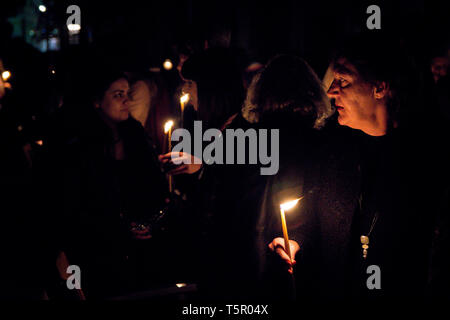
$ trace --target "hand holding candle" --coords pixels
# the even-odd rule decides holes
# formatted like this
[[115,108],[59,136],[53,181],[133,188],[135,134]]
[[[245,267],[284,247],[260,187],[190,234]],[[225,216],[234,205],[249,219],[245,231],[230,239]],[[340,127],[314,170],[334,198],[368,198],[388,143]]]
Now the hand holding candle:
[[269,248],[273,251],[277,253],[281,258],[289,264],[289,271],[292,275],[293,269],[292,267],[295,263],[295,255],[300,248],[297,242],[289,240],[286,221],[285,216],[285,212],[295,207],[298,202],[302,198],[284,203],[280,205],[280,210],[281,220],[282,224],[283,238],[276,238],[269,244]]
[[300,199],[297,199],[292,201],[286,202],[280,205],[280,212],[281,216],[282,228],[284,239],[284,243],[285,249],[292,263],[292,257],[290,249],[288,233],[285,216],[285,211],[289,210],[296,206],[296,205]]
[[[171,120],[170,120],[166,122],[164,126],[164,133],[168,135],[168,152],[170,152],[172,147],[171,144],[171,140],[172,128],[174,124],[175,123]],[[172,177],[170,174],[168,178],[169,187],[169,191],[171,194],[172,190]]]

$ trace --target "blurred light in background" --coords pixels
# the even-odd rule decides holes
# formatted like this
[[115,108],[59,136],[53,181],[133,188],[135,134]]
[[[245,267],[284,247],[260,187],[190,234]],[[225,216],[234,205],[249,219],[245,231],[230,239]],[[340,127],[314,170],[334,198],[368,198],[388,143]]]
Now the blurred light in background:
[[149,71],[154,73],[158,73],[161,72],[161,69],[157,67],[153,67],[149,68]]
[[173,68],[173,64],[170,59],[166,59],[163,64],[164,69],[167,70],[171,70]]
[[67,25],[67,27],[70,32],[77,33],[81,30],[81,26],[78,24],[71,24]]
[[60,49],[60,41],[59,37],[50,37],[48,40],[48,49],[51,51],[59,51]]
[[44,12],[48,11],[47,10],[47,9],[44,5],[40,5],[39,7],[39,11]]

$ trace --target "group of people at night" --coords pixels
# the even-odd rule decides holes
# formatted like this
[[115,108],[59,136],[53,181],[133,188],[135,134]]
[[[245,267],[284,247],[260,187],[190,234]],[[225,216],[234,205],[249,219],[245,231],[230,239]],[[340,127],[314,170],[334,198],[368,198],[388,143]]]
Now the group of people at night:
[[[449,117],[448,92],[448,56],[435,57],[430,68],[435,78],[428,84],[401,43],[376,31],[350,37],[331,52],[328,70],[322,80],[303,58],[288,54],[276,55],[256,71],[246,75],[238,52],[230,48],[227,35],[209,40],[201,52],[180,54],[178,68],[180,84],[174,95],[164,89],[164,81],[147,73],[129,72],[93,61],[90,67],[73,75],[58,108],[47,123],[46,132],[39,154],[30,154],[29,148],[9,148],[21,157],[2,158],[2,191],[14,209],[9,213],[27,216],[22,221],[30,237],[6,254],[6,274],[11,274],[5,296],[39,299],[110,299],[162,288],[178,283],[196,283],[191,299],[217,301],[275,301],[328,298],[362,299],[448,297],[450,291],[449,194],[449,160],[445,150]],[[194,155],[169,151],[162,124],[172,116],[179,126],[192,131],[194,121],[202,121],[203,128],[230,129],[279,129],[279,169],[276,175],[260,175],[261,164],[239,164],[179,163],[184,159],[194,160]],[[292,199],[301,199],[286,215],[289,238],[289,251],[283,238],[280,204]],[[180,92],[189,94],[190,99],[182,115],[163,108],[171,100],[178,100]],[[71,275],[65,271],[73,264],[81,269],[81,290],[69,290],[65,284]],[[16,184],[19,159],[31,174],[29,191],[25,191]],[[368,266],[377,266],[380,272],[379,287],[368,287]],[[9,225],[9,243],[21,236],[22,225]],[[0,77],[0,101],[5,107],[1,112],[6,116],[8,109],[4,84]],[[12,136],[2,124],[2,138]],[[1,145],[20,145],[5,138]],[[30,267],[36,273],[30,277],[24,274]],[[169,296],[158,296],[163,299],[177,299]]]

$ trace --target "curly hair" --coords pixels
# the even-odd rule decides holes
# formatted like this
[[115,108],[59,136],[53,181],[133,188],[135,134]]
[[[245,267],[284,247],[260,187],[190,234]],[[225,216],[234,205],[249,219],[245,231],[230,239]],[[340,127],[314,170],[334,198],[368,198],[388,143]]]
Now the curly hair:
[[311,67],[301,58],[291,55],[278,55],[271,60],[261,72],[254,77],[248,89],[247,96],[242,111],[243,117],[248,121],[252,123],[259,122],[266,118],[268,118],[275,112],[286,111],[295,113],[311,120],[312,126],[317,129],[323,127],[328,117],[332,115],[333,111],[329,100],[321,82]]

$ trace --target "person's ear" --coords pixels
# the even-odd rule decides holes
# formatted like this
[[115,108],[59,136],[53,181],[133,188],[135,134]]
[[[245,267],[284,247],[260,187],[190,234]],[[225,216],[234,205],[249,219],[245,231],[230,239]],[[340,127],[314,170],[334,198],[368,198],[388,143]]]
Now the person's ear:
[[388,94],[389,88],[387,83],[383,81],[379,82],[374,86],[374,97],[377,99],[382,99]]

